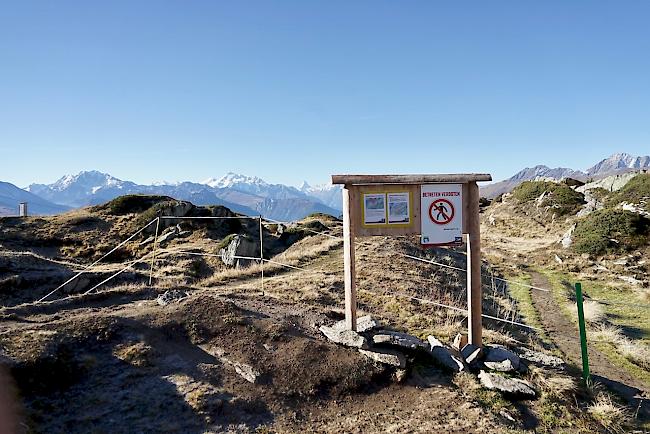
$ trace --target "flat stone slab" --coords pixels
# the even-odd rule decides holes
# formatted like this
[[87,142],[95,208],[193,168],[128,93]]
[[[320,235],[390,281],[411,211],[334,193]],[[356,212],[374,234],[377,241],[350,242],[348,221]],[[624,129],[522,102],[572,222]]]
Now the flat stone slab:
[[[381,327],[380,321],[373,319],[370,315],[366,315],[361,317],[357,318],[357,333],[362,333],[376,329]],[[346,325],[345,320],[335,322],[331,327],[338,330],[346,330]]]
[[397,351],[388,349],[377,349],[369,350],[359,349],[360,353],[373,360],[379,363],[400,368],[402,369],[406,367],[406,360],[405,356],[401,353]]
[[416,337],[406,333],[391,331],[381,331],[381,332],[373,336],[373,344],[382,344],[395,346],[410,349],[428,349],[427,344]]
[[536,397],[536,393],[533,387],[529,382],[515,378],[511,378],[498,374],[489,373],[485,371],[480,371],[478,377],[482,385],[489,390],[495,390],[511,396],[527,399],[531,399]]
[[520,366],[520,358],[513,352],[502,346],[486,345],[484,348],[484,354],[483,363],[490,369],[505,372],[517,371]]
[[451,352],[443,343],[433,336],[429,335],[427,339],[430,345],[429,352],[436,362],[443,367],[455,372],[460,372],[464,370],[465,366],[461,360],[454,356]]
[[518,370],[513,364],[511,360],[506,359],[500,362],[488,361],[484,361],[484,365],[489,369],[494,371],[503,372],[514,372]]
[[333,327],[322,326],[318,329],[332,342],[350,347],[359,348],[367,348],[366,339],[356,332],[339,327],[335,324]]
[[524,347],[518,349],[520,358],[525,360],[528,362],[546,367],[559,368],[563,367],[565,364],[564,360],[558,357],[550,355],[540,352],[534,351]]

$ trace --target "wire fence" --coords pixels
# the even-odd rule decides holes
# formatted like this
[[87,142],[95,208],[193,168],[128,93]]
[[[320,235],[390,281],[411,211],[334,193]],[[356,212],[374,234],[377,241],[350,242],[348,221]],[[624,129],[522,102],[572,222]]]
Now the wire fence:
[[[132,268],[136,265],[151,258],[149,285],[154,274],[156,254],[216,257],[223,258],[223,255],[205,252],[198,252],[183,250],[157,250],[159,225],[161,220],[210,220],[247,219],[260,221],[260,257],[240,256],[231,256],[231,258],[256,262],[262,265],[266,263],[292,270],[301,271],[309,271],[305,268],[276,260],[264,258],[263,253],[263,222],[268,222],[276,224],[290,225],[293,223],[268,218],[247,216],[201,216],[193,217],[171,216],[159,216],[152,220],[98,259],[84,268],[42,297],[29,304],[34,305],[45,302],[48,298],[85,273],[92,272],[94,268],[116,251],[139,235],[156,222],[156,229],[153,250],[138,258],[127,263],[124,267],[82,293],[81,296],[88,295]],[[468,271],[464,268],[401,252],[394,252],[400,256],[412,260],[463,273]],[[468,309],[441,303],[437,301],[414,296],[399,292],[389,292],[393,295],[452,310],[466,312]],[[483,277],[510,285],[515,285],[538,291],[551,292],[552,290],[488,274],[482,273]],[[512,325],[531,330],[539,331],[539,329],[523,323],[509,319],[483,314],[483,318]],[[588,299],[607,305],[617,305],[645,309],[650,309],[650,305],[644,304],[619,302],[589,298]],[[340,240],[344,237],[306,227],[302,229],[313,234]],[[264,267],[261,265],[262,288],[264,284]]]

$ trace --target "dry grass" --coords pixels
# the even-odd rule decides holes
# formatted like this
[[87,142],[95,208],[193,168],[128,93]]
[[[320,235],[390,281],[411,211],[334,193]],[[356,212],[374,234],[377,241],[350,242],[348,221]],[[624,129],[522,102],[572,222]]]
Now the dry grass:
[[612,343],[623,356],[643,369],[650,371],[650,348],[640,342],[635,342],[624,335],[621,329],[615,326],[604,324],[600,324],[594,331],[590,332],[590,338],[596,341]]
[[[606,319],[606,315],[604,310],[601,304],[597,302],[590,300],[584,300],[583,305],[584,314],[586,322],[594,324],[601,323]],[[577,304],[571,304],[571,311],[574,317],[577,318]]]
[[572,396],[578,392],[579,386],[576,380],[572,377],[558,374],[542,368],[531,366],[530,368],[530,377],[540,388],[545,394],[553,398],[567,398]]
[[626,408],[613,402],[610,396],[606,393],[600,391],[597,395],[593,403],[587,409],[588,413],[597,421],[609,432],[614,433],[620,433],[625,432],[625,425],[629,422],[630,418]]

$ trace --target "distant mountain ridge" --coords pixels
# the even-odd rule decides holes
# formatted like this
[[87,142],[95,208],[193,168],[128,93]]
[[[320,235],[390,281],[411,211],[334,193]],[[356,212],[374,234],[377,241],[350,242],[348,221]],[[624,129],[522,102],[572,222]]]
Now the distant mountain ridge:
[[572,178],[585,181],[591,178],[597,179],[614,174],[635,170],[650,169],[650,156],[635,156],[625,153],[616,153],[600,161],[593,166],[584,171],[567,168],[550,168],[544,165],[540,165],[530,168],[525,168],[506,180],[486,185],[481,187],[481,195],[488,198],[493,198],[501,194],[509,192],[522,182],[530,180],[543,179],[559,180],[567,178]]
[[36,195],[26,191],[8,182],[0,182],[0,216],[13,216],[18,215],[18,211],[19,203],[24,202],[28,202],[28,213],[34,215],[49,215],[64,212],[71,208],[53,203],[52,203]]
[[108,174],[94,171],[83,171],[76,175],[66,175],[51,184],[31,184],[26,190],[49,201],[75,208],[103,203],[121,195],[130,194],[157,194],[170,196],[182,200],[187,200],[199,205],[223,205],[237,212],[249,215],[262,215],[268,218],[280,220],[296,220],[315,212],[320,212],[338,216],[341,208],[329,206],[318,198],[296,188],[280,184],[270,184],[257,177],[251,177],[230,172],[220,178],[212,178],[200,183],[187,182],[173,183],[159,182],[148,185],[140,185],[130,181],[123,181]]

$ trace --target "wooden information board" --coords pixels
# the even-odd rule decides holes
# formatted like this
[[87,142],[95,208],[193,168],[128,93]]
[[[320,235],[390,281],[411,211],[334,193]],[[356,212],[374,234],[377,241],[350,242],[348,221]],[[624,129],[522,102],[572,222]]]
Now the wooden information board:
[[356,330],[357,313],[354,239],[358,236],[389,236],[420,235],[422,244],[426,246],[457,245],[462,244],[462,234],[466,234],[468,266],[467,271],[468,301],[468,341],[478,346],[482,345],[480,251],[479,196],[477,181],[492,181],[490,174],[447,174],[443,175],[332,175],[332,184],[343,184],[344,261],[345,301],[346,325],[349,330]]

